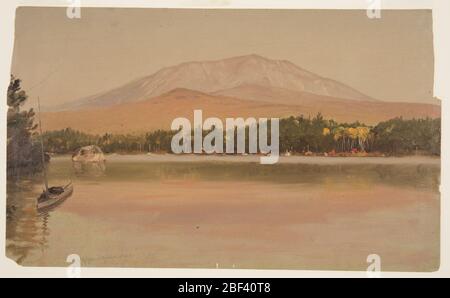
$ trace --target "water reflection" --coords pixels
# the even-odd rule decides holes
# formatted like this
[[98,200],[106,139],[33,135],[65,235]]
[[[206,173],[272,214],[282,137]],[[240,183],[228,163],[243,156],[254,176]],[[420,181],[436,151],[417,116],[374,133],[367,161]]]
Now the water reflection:
[[[350,200],[352,196],[366,197],[371,190],[377,188],[382,196],[391,196],[390,192],[396,191],[395,198],[409,197],[413,194],[430,194],[438,198],[440,179],[440,167],[433,165],[340,165],[280,164],[268,167],[254,163],[224,163],[216,162],[180,163],[156,162],[152,163],[138,162],[108,162],[108,167],[103,163],[74,163],[70,160],[61,160],[50,163],[48,174],[51,185],[61,185],[61,179],[72,179],[77,190],[74,198],[65,207],[63,212],[58,208],[49,213],[39,214],[36,209],[36,200],[42,191],[42,177],[9,181],[7,187],[7,255],[20,264],[47,264],[55,259],[55,251],[69,252],[60,247],[83,243],[83,239],[98,238],[93,255],[97,255],[97,245],[103,258],[103,247],[112,244],[106,240],[102,240],[103,234],[97,231],[102,227],[95,221],[85,219],[110,218],[119,225],[126,219],[137,218],[138,228],[145,224],[153,209],[139,217],[140,210],[149,206],[156,206],[166,212],[165,220],[177,222],[174,226],[181,226],[177,220],[186,220],[197,217],[196,209],[181,204],[179,210],[174,210],[170,199],[166,203],[158,199],[157,195],[152,199],[150,194],[156,193],[164,198],[178,198],[184,194],[183,186],[196,198],[190,203],[196,203],[200,195],[214,194],[213,189],[217,186],[216,182],[224,182],[226,187],[234,187],[234,183],[249,182],[253,185],[264,186],[267,191],[263,196],[278,198],[280,186],[290,189],[298,193],[298,199],[295,204],[289,199],[285,200],[292,205],[274,204],[272,208],[277,208],[278,212],[290,214],[288,209],[299,206],[314,207],[316,203],[303,198],[299,190],[306,190],[320,199],[335,191]],[[266,218],[265,209],[254,209],[250,202],[245,202],[245,188],[242,208],[252,207],[241,222],[247,222],[247,218]],[[138,247],[152,239],[146,232],[138,237],[139,241],[129,244]],[[429,222],[423,218],[427,213],[421,211],[421,214],[409,213],[410,217],[419,222]],[[188,189],[191,182],[200,182],[205,189],[195,193],[195,188]],[[247,192],[251,200],[257,200],[258,191],[251,189]],[[333,210],[335,202],[323,201],[325,210]],[[82,224],[90,232],[87,237],[77,232]],[[238,221],[241,208],[236,208],[232,205],[232,209]],[[114,237],[114,241],[130,233],[125,227],[119,237]],[[225,200],[219,200],[219,204],[226,210],[231,207],[226,205]],[[126,203],[116,194],[123,191],[123,197],[128,196]],[[208,200],[204,200],[199,209],[207,208]],[[213,219],[207,218],[209,224],[213,224],[218,216]],[[380,192],[380,186],[385,187],[385,192]],[[269,204],[270,200],[265,200],[263,204]],[[190,183],[176,183],[184,180]],[[92,202],[92,196],[99,199]],[[106,226],[108,230],[117,230]],[[106,201],[109,208],[104,208]],[[417,245],[424,245],[419,240]],[[48,254],[48,259],[41,257]],[[295,230],[302,226],[299,223]],[[170,217],[172,211],[176,215]],[[380,217],[380,222],[386,219]],[[377,202],[370,202],[376,206]]]
[[40,216],[37,212],[36,207],[36,199],[41,191],[40,186],[42,185],[32,178],[27,180],[7,182],[7,206],[6,247],[8,256],[20,264],[35,249],[40,247],[45,249],[49,233],[48,228],[48,215],[44,216]]
[[50,234],[49,225],[50,212],[46,212],[44,213],[40,213],[39,216],[42,221],[41,232],[41,238],[40,247],[42,251],[43,251],[48,248],[47,244],[48,242],[48,238]]
[[106,171],[106,163],[105,161],[95,162],[79,162],[75,161],[71,163],[74,170],[76,176],[99,177],[104,176]]

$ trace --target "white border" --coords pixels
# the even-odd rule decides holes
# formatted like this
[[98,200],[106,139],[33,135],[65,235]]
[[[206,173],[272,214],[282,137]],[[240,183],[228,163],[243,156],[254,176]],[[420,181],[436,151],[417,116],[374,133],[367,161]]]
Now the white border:
[[[450,33],[450,0],[381,0],[383,9],[433,9],[435,53],[435,96],[442,99],[442,137],[441,216],[441,265],[439,271],[431,273],[402,273],[382,272],[381,277],[450,277],[450,254],[449,201],[449,180],[448,169],[450,162],[447,149],[450,143],[449,135],[450,121],[446,116],[449,107],[445,99],[450,98],[450,85],[447,80],[450,76]],[[213,8],[217,9],[246,8],[262,9],[267,8],[292,9],[367,9],[367,0],[258,0],[187,0],[183,1],[165,0],[144,1],[140,0],[81,0],[82,6],[89,7],[135,7],[158,8]],[[164,269],[82,268],[81,277],[235,277],[367,277],[366,272],[261,270]],[[0,150],[2,162],[0,172],[0,277],[66,277],[67,268],[27,268],[19,266],[5,257],[6,193],[6,104],[0,106],[1,139]],[[0,10],[1,20],[0,31],[1,35],[0,62],[0,93],[6,96],[10,73],[14,39],[14,29],[15,9],[19,6],[61,6],[65,7],[69,4],[70,0],[36,0],[22,1],[8,0],[0,2]]]

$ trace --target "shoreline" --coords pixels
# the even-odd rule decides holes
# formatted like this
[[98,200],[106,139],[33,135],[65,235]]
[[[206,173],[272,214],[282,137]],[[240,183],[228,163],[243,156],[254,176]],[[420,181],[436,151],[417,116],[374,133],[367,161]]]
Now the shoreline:
[[[325,165],[354,164],[376,164],[389,165],[402,164],[417,165],[424,164],[441,166],[441,157],[423,156],[385,157],[335,157],[313,156],[280,156],[279,160],[277,164],[310,164]],[[119,162],[144,162],[148,163],[167,162],[219,162],[242,163],[259,163],[261,155],[250,155],[246,156],[238,155],[198,155],[190,154],[186,155],[164,154],[105,154],[106,161]],[[55,161],[70,160],[71,155],[55,155],[50,158]]]

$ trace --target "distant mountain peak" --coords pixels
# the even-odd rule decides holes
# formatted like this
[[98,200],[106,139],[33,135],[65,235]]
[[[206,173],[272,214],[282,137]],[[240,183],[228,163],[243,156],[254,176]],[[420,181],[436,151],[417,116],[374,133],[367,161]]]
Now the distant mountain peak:
[[[374,101],[370,97],[344,84],[318,75],[303,69],[287,60],[273,60],[257,54],[250,54],[218,60],[185,62],[174,66],[164,68],[151,75],[133,81],[115,89],[67,104],[58,109],[63,110],[78,109],[94,107],[103,107],[146,100],[177,89],[188,90],[194,90],[205,93],[210,94],[223,90],[231,89],[246,85],[264,88],[270,87],[300,93],[305,92],[316,95],[362,101]],[[246,100],[245,96],[241,98],[237,93],[237,97]]]
[[[269,61],[275,61],[257,54],[253,54],[244,55],[231,57],[223,59],[224,60],[252,60]],[[215,61],[219,61],[221,60],[217,60]]]

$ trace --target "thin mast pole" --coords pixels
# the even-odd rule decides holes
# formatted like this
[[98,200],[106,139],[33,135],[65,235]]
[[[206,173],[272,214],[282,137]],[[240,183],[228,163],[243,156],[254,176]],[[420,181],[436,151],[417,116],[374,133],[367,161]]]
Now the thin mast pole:
[[41,143],[41,147],[42,163],[44,175],[45,190],[47,194],[48,192],[48,183],[46,170],[45,165],[44,147],[43,140],[43,135],[42,131],[41,118],[40,113],[41,115],[40,103],[40,99],[38,96],[38,114],[39,126]]

